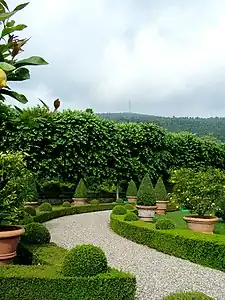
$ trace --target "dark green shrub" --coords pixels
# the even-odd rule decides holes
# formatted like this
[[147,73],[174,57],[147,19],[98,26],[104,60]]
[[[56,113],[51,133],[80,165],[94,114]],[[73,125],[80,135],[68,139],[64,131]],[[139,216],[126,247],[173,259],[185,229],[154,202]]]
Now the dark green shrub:
[[21,239],[22,242],[26,244],[46,244],[50,242],[51,237],[49,232],[47,228],[41,224],[37,223],[34,222],[27,225],[26,224],[25,231],[25,232]]
[[87,198],[87,189],[84,182],[82,178],[81,178],[77,186],[74,194],[74,198]]
[[67,208],[67,207],[71,207],[71,203],[69,201],[65,201],[62,205],[62,207]]
[[123,204],[124,203],[123,199],[120,199],[120,198],[116,200],[116,203],[119,204]]
[[107,259],[102,249],[96,246],[92,245],[79,245],[69,251],[69,252],[65,257],[62,267],[62,272],[64,276],[68,276],[72,277],[74,276],[85,277],[89,277],[97,275],[97,274],[106,273],[108,269],[107,263]]
[[138,216],[134,213],[132,211],[128,211],[125,216],[124,219],[124,221],[135,221],[139,220]]
[[174,222],[170,219],[164,218],[159,219],[157,220],[155,226],[157,227],[155,228],[159,230],[162,229],[160,230],[174,229],[175,227],[175,226]]
[[99,205],[100,203],[100,201],[96,199],[92,199],[94,200],[91,200],[90,204],[93,205]]
[[30,206],[25,206],[25,211],[32,216],[36,216],[36,211],[34,207]]
[[24,216],[22,220],[19,221],[19,224],[22,225],[26,225],[33,222],[33,217],[29,214],[26,212],[24,212]]
[[137,204],[140,205],[148,206],[155,205],[156,201],[156,196],[155,191],[152,184],[151,180],[148,174],[146,174],[141,183],[137,194]]
[[52,211],[52,205],[50,203],[46,202],[42,203],[39,207],[39,211],[44,212],[48,212]]
[[129,210],[134,213],[138,216],[138,212],[137,208],[132,209],[134,210]]
[[125,204],[124,207],[128,210],[134,210],[135,208],[135,206],[131,204],[127,203],[129,204]]
[[128,185],[127,192],[126,191],[126,196],[137,196],[137,188],[135,182],[132,180],[131,180]]
[[177,293],[169,295],[165,297],[164,296],[164,300],[212,300],[214,299],[200,292],[180,292],[182,293]]
[[167,191],[162,178],[160,176],[156,184],[155,189],[156,197],[156,201],[166,201],[168,197]]
[[112,212],[113,214],[118,215],[125,215],[127,211],[126,211],[125,207],[120,205],[116,205],[113,209]]

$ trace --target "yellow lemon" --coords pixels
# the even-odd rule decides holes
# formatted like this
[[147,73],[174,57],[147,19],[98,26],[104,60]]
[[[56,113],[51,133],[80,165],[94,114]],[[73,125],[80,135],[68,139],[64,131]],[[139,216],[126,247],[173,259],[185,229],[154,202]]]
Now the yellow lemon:
[[0,70],[0,88],[6,87],[7,85],[7,77],[5,72],[1,69]]

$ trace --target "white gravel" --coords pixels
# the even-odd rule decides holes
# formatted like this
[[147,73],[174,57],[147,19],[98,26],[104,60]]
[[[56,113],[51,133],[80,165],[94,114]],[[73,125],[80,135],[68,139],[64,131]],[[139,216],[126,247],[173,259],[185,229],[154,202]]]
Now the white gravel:
[[188,290],[195,290],[200,291],[219,300],[225,300],[225,273],[198,265],[185,260],[164,254],[143,245],[139,245],[120,236],[112,232],[109,228],[109,211],[99,212],[68,216],[49,221],[45,224],[51,233],[52,241],[66,248],[72,248],[78,244],[92,244],[100,246],[105,252],[110,266],[135,274],[137,279],[137,299],[144,300],[152,300],[163,299],[163,297],[173,292]]

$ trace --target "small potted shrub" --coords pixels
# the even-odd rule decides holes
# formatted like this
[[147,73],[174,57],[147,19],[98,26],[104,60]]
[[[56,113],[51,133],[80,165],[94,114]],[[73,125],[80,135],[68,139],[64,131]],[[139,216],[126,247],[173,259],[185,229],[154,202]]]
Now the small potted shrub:
[[87,201],[87,189],[83,180],[84,179],[80,179],[80,180],[75,191],[74,198],[72,199],[75,204],[82,205],[86,203]]
[[163,181],[161,177],[160,176],[157,182],[155,187],[156,199],[156,204],[157,208],[156,213],[159,214],[165,214],[167,207],[167,203],[168,205],[169,201],[167,201],[168,197],[167,191]]
[[126,196],[128,200],[129,203],[136,203],[137,197],[137,188],[135,182],[132,180],[131,180],[128,185],[127,192],[126,191]]
[[187,169],[183,168],[172,172],[170,182],[174,184],[174,187],[172,195],[172,199],[179,202],[183,206],[196,215],[189,215],[184,217],[184,219],[187,223],[187,227],[192,231],[201,232],[209,234],[213,233],[215,225],[219,217],[214,216],[217,208],[224,196],[225,186],[224,188],[225,178],[225,173],[219,169],[215,169],[210,167],[211,168],[203,169],[198,171],[188,168]]
[[152,222],[155,215],[156,205],[156,198],[155,191],[152,184],[151,180],[148,174],[146,174],[141,183],[137,194],[137,203],[136,207],[138,210],[138,214],[139,218],[143,221]]

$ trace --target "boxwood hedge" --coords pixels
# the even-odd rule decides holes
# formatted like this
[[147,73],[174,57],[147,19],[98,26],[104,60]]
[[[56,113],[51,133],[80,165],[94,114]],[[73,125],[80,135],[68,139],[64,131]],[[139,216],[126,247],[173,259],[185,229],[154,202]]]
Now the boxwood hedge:
[[155,230],[155,224],[145,223],[141,221],[129,222],[124,221],[124,216],[117,216],[111,213],[110,220],[110,225],[113,231],[120,235],[138,243],[146,245],[161,252],[181,258],[206,266],[222,270],[225,271],[225,242],[224,235],[208,235],[201,233],[195,233],[185,229],[159,230]]

